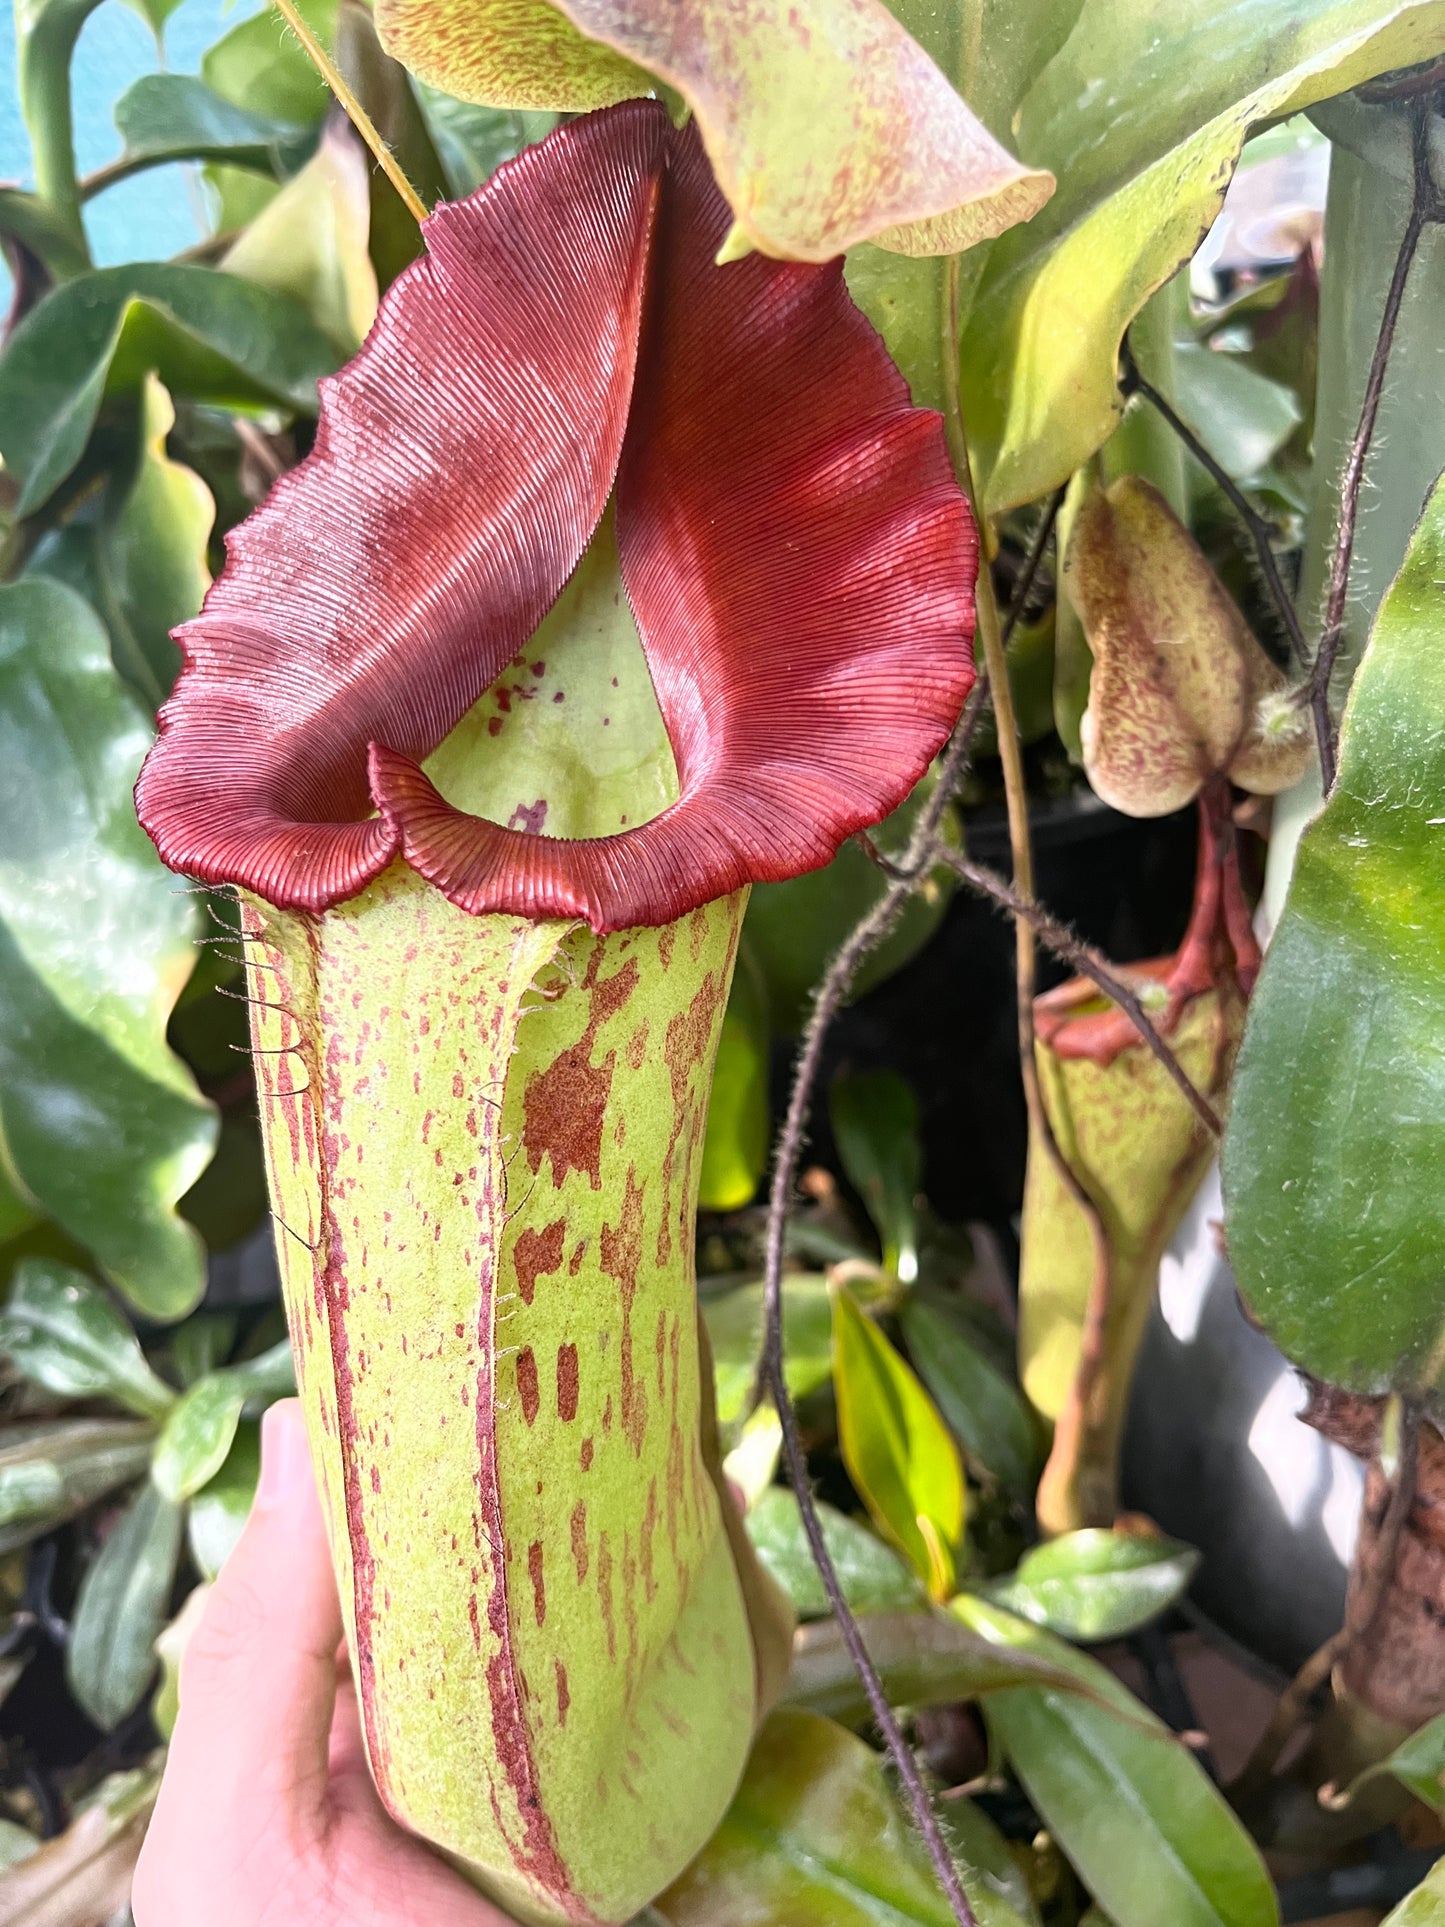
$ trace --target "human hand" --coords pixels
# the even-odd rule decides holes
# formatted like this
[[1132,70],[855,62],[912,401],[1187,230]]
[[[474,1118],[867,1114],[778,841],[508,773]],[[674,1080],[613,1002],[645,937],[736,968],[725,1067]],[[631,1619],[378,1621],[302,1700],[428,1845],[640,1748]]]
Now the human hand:
[[218,1580],[182,1661],[180,1711],[156,1808],[136,1871],[131,1906],[140,1927],[377,1927],[511,1927],[511,1922],[385,1812],[368,1771],[351,1673],[338,1665],[342,1620],[300,1405],[294,1398],[271,1407],[263,1420],[261,1477],[250,1521]]

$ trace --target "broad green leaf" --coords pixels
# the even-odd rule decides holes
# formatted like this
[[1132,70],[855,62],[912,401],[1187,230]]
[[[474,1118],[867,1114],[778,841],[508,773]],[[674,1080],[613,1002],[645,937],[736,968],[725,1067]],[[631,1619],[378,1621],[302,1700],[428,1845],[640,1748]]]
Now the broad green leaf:
[[1013,1613],[1074,1641],[1099,1641],[1125,1636],[1159,1615],[1184,1594],[1200,1561],[1196,1551],[1175,1541],[1156,1536],[1128,1534],[1100,1528],[1086,1528],[1052,1539],[1030,1550],[1013,1573],[987,1587],[989,1597]]
[[246,1388],[228,1372],[215,1372],[200,1379],[174,1403],[163,1424],[152,1462],[152,1477],[159,1491],[169,1500],[178,1503],[193,1496],[220,1470],[230,1451],[246,1399]]
[[[746,939],[766,982],[772,1023],[778,1033],[795,1034],[807,1020],[813,993],[838,949],[889,886],[885,875],[851,839],[830,863],[817,870],[781,883],[753,886],[745,926]],[[914,957],[938,928],[957,880],[940,865],[913,895],[898,922],[857,972],[850,995],[855,999],[882,982]],[[883,855],[899,858],[932,785],[927,778],[910,798],[871,835]],[[958,842],[958,820],[950,809],[942,829],[949,842]]]
[[[991,1695],[1023,1685],[1081,1697],[1129,1719],[1129,1696],[1122,1693],[1122,1703],[1103,1697],[1095,1687],[1066,1668],[1031,1653],[999,1646],[972,1632],[947,1611],[871,1613],[859,1621],[865,1642],[890,1703],[916,1709],[968,1700],[986,1701]],[[865,1725],[873,1715],[836,1619],[810,1622],[797,1630],[784,1699],[852,1726]]]
[[57,1419],[10,1425],[0,1432],[0,1556],[71,1518],[107,1493],[146,1474],[155,1432],[150,1425],[138,1422],[91,1419]]
[[1439,1281],[1445,1210],[1436,1176],[1445,1147],[1445,972],[1441,959],[1445,856],[1438,827],[1445,814],[1445,485],[1436,485],[1399,575],[1384,598],[1345,713],[1337,788],[1299,843],[1292,886],[1251,1002],[1222,1157],[1230,1254],[1245,1298],[1291,1361],[1335,1384],[1362,1392],[1415,1391],[1439,1402],[1445,1382],[1445,1329]]
[[1012,1496],[1030,1497],[1039,1460],[1037,1429],[1020,1391],[980,1344],[963,1312],[943,1299],[911,1295],[901,1311],[902,1331],[914,1366],[961,1446],[969,1465],[1000,1482]]
[[966,414],[989,513],[1038,498],[1068,478],[1105,441],[1120,413],[1116,376],[1118,343],[1134,314],[1192,253],[1219,207],[1250,128],[1351,89],[1375,74],[1435,57],[1445,45],[1445,6],[1438,0],[1271,0],[1221,10],[1214,0],[1177,0],[1164,32],[1155,13],[1128,0],[1086,0],[1068,39],[1022,95],[1010,134],[1021,156],[1058,176],[1059,190],[1034,222],[993,243],[968,315],[961,360]]
[[[746,1284],[701,1302],[713,1353],[718,1423],[726,1429],[741,1417],[756,1377],[763,1336],[764,1287],[760,1284]],[[826,1278],[812,1274],[788,1273],[783,1280],[784,1366],[789,1391],[796,1401],[827,1384],[832,1375],[832,1319]]]
[[16,512],[25,516],[44,503],[80,460],[103,398],[139,390],[148,372],[156,373],[170,393],[242,413],[272,407],[314,414],[317,378],[336,366],[337,350],[293,301],[232,275],[193,265],[139,262],[81,276],[56,288],[27,315],[0,353],[0,448],[8,469],[22,485]]
[[918,1230],[916,1200],[921,1184],[922,1157],[916,1100],[909,1084],[895,1073],[881,1071],[842,1074],[834,1079],[830,1092],[831,1119],[835,1141],[847,1176],[861,1196],[880,1238],[884,1265],[905,1284],[913,1284],[918,1272]]
[[372,325],[378,305],[377,277],[368,253],[369,209],[369,157],[350,128],[329,124],[313,157],[274,197],[221,259],[221,269],[297,302],[344,356],[354,354]]
[[486,107],[463,101],[418,81],[417,89],[422,111],[445,170],[452,199],[466,196],[487,181],[500,165],[552,131],[557,124],[556,114]]
[[1032,1687],[999,1692],[986,1701],[987,1717],[1045,1825],[1116,1927],[1277,1927],[1279,1912],[1274,1887],[1253,1843],[1193,1756],[1100,1665],[1052,1635],[967,1594],[952,1602],[952,1609],[971,1629],[998,1646],[1043,1658],[1092,1687],[1097,1699]]
[[770,1124],[768,1084],[770,1035],[765,986],[747,944],[742,945],[718,1047],[704,1141],[699,1203],[703,1209],[725,1211],[738,1210],[752,1200],[767,1164]]
[[1191,343],[1179,343],[1175,350],[1176,409],[1234,480],[1244,482],[1256,477],[1289,441],[1302,418],[1302,408],[1291,389],[1256,372],[1242,356]]
[[96,1723],[108,1732],[138,1704],[157,1665],[153,1642],[163,1625],[180,1547],[183,1512],[146,1480],[87,1568],[78,1597],[66,1659],[66,1678],[77,1701]]
[[[249,111],[296,125],[314,125],[324,117],[331,99],[328,87],[278,11],[268,7],[238,22],[210,47],[201,60],[201,78],[221,97]],[[298,12],[328,49],[334,41],[339,0],[298,0]]]
[[169,632],[198,613],[210,579],[206,550],[215,518],[215,503],[209,489],[193,470],[167,456],[165,439],[174,425],[174,407],[158,378],[148,374],[141,392],[140,457],[136,473],[117,510],[103,522],[100,534],[99,565],[114,653],[133,685],[155,705],[169,693],[180,666],[180,653]]
[[953,1587],[954,1556],[965,1530],[966,1486],[956,1444],[921,1383],[875,1323],[862,1312],[844,1285],[832,1286],[834,1370],[840,1446],[851,1479],[880,1529],[904,1553],[936,1599],[946,1597]]
[[1441,1858],[1422,1883],[1393,1910],[1382,1923],[1382,1927],[1445,1927],[1445,1858]]
[[201,1583],[189,1593],[178,1614],[156,1637],[155,1648],[162,1675],[152,1700],[152,1717],[163,1738],[168,1741],[172,1738],[180,1707],[180,1672],[185,1650],[204,1613],[211,1591],[211,1583]]
[[241,1536],[253,1502],[260,1469],[259,1423],[242,1419],[221,1469],[192,1497],[187,1512],[188,1545],[198,1568],[207,1579],[214,1579]]
[[739,247],[785,257],[822,261],[870,238],[908,255],[955,253],[1034,215],[1054,187],[1049,175],[1020,166],[977,120],[937,67],[885,9],[869,0],[767,0],[743,13],[713,0],[556,0],[381,0],[377,23],[385,46],[422,78],[468,100],[506,107],[583,110],[653,90],[656,77],[679,92],[697,121],[715,174],[735,213]]
[[196,76],[158,72],[141,76],[122,94],[114,109],[115,123],[123,142],[122,155],[104,174],[114,179],[143,168],[183,160],[222,161],[275,177],[290,173],[312,138],[307,127],[235,104]]
[[[855,1613],[869,1613],[923,1606],[926,1598],[917,1580],[892,1551],[862,1524],[820,1501],[817,1506],[826,1545],[838,1574],[845,1600]],[[817,1572],[794,1494],[781,1486],[770,1486],[747,1516],[747,1531],[764,1566],[784,1589],[800,1619],[825,1618],[831,1609]]]
[[148,1418],[162,1417],[174,1402],[174,1394],[149,1367],[130,1323],[103,1290],[79,1272],[44,1257],[24,1257],[16,1268],[10,1296],[0,1315],[0,1347],[27,1379],[62,1398],[109,1398]]
[[[786,1921],[789,1927],[950,1927],[954,1918],[912,1822],[899,1808],[886,1782],[882,1759],[860,1739],[815,1714],[787,1707],[773,1713],[756,1740],[741,1786],[722,1824],[692,1868],[653,1905],[670,1927],[766,1927]],[[1031,1916],[1020,1908],[1018,1877],[1003,1840],[986,1824],[963,1823],[961,1842],[984,1849],[989,1859],[958,1867],[980,1927],[1021,1927]]]
[[113,1282],[152,1316],[175,1317],[194,1305],[203,1285],[200,1242],[173,1209],[203,1167],[214,1143],[215,1122],[187,1070],[165,1045],[165,1022],[194,962],[194,915],[136,823],[131,788],[152,733],[151,724],[115,675],[104,630],[86,603],[58,584],[35,578],[0,589],[0,1068],[0,1132],[24,1189],[73,1237],[90,1247]]

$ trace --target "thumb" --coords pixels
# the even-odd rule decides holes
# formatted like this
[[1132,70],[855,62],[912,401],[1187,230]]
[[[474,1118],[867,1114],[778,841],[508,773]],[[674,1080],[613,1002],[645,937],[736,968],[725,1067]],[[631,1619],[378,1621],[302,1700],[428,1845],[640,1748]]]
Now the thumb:
[[289,1838],[319,1823],[328,1777],[328,1744],[336,1687],[336,1657],[342,1620],[300,1402],[290,1398],[271,1407],[262,1418],[262,1471],[250,1519],[216,1584],[181,1664],[180,1705],[163,1792],[216,1816],[247,1812],[255,1825],[284,1813]]

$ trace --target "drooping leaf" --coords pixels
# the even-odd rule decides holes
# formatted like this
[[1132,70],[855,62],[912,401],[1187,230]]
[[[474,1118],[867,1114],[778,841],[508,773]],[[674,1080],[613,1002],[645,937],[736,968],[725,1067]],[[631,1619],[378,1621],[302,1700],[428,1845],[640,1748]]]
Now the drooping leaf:
[[518,108],[586,110],[650,91],[658,77],[681,94],[698,121],[714,172],[734,211],[743,246],[785,257],[821,262],[869,238],[909,255],[955,253],[1034,215],[1053,188],[1048,175],[1019,166],[972,114],[933,62],[885,9],[866,0],[772,0],[742,16],[712,0],[557,0],[451,0],[445,5],[383,0],[377,19],[384,45],[423,78],[465,99]]
[[1165,1537],[1086,1528],[1049,1540],[1026,1553],[1013,1573],[987,1587],[989,1597],[1016,1615],[1075,1641],[1098,1641],[1122,1637],[1157,1617],[1184,1594],[1200,1561],[1197,1551]]
[[315,155],[284,185],[226,253],[219,264],[224,271],[293,300],[345,357],[355,353],[375,319],[378,299],[377,277],[368,252],[370,208],[368,156],[350,127],[328,122]]
[[79,1594],[66,1655],[66,1678],[75,1698],[96,1723],[109,1732],[138,1704],[156,1667],[154,1642],[163,1624],[180,1548],[183,1514],[147,1479],[86,1570]]
[[224,1371],[203,1376],[176,1401],[167,1415],[153,1454],[152,1477],[160,1493],[176,1504],[194,1495],[220,1470],[230,1451],[246,1398],[245,1387]]
[[26,1257],[18,1264],[9,1298],[0,1314],[0,1347],[27,1379],[62,1398],[110,1398],[147,1418],[161,1418],[174,1402],[174,1393],[149,1367],[131,1325],[104,1291],[79,1272],[43,1257]]
[[1445,42],[1445,10],[1437,0],[1321,0],[1303,13],[1296,0],[1268,0],[1247,10],[1222,12],[1211,0],[1184,0],[1171,8],[1167,33],[1149,8],[1092,4],[1081,9],[1068,39],[1027,88],[1016,109],[1010,135],[1022,157],[1056,174],[1060,188],[1040,216],[993,244],[968,316],[962,359],[965,409],[989,513],[1037,499],[1068,478],[1105,441],[1121,409],[1116,386],[1117,346],[1130,319],[1191,254],[1219,208],[1250,127],[1347,91],[1380,72],[1435,57]]
[[167,456],[165,439],[174,424],[174,408],[161,382],[149,374],[140,393],[140,457],[135,476],[114,514],[105,518],[99,534],[99,568],[106,598],[105,610],[117,662],[137,690],[154,706],[169,693],[181,661],[169,632],[197,614],[211,578],[206,558],[216,507],[209,489],[193,470]]
[[219,161],[278,177],[293,170],[312,137],[309,128],[234,103],[196,76],[160,72],[141,76],[119,97],[114,110],[116,127],[124,143],[119,165],[127,171],[184,160]]
[[57,1419],[10,1425],[0,1432],[0,1555],[8,1553],[84,1510],[89,1504],[147,1472],[154,1435],[153,1427],[142,1422],[92,1419]]
[[152,728],[115,673],[104,631],[84,601],[56,583],[34,578],[0,589],[0,887],[0,1133],[27,1192],[72,1236],[90,1247],[114,1283],[152,1315],[177,1316],[196,1302],[202,1287],[200,1240],[175,1217],[174,1205],[203,1168],[214,1142],[214,1121],[187,1071],[165,1046],[165,1023],[194,961],[192,911],[157,861],[134,819],[132,784]]
[[1223,1160],[1229,1251],[1245,1298],[1289,1358],[1329,1382],[1359,1392],[1416,1391],[1438,1403],[1444,1383],[1439,1255],[1445,1235],[1445,1208],[1435,1176],[1445,1143],[1445,975],[1441,963],[1441,904],[1445,899],[1445,858],[1437,825],[1445,815],[1445,486],[1436,485],[1399,575],[1385,596],[1345,714],[1337,788],[1300,842],[1290,892],[1254,995],[1235,1080]]
[[[948,1927],[954,1918],[919,1838],[888,1790],[881,1758],[861,1740],[814,1714],[791,1708],[775,1711],[758,1737],[732,1808],[696,1863],[653,1906],[670,1927],[758,1927],[785,1920],[789,1927]],[[1003,1842],[983,1827],[966,1826],[968,1843],[984,1848],[992,1865],[960,1863],[960,1874],[981,1927],[1022,1927],[1029,1914],[1018,1907],[1018,1878]]]
[[215,1578],[241,1536],[253,1502],[260,1469],[259,1423],[243,1419],[238,1427],[229,1452],[221,1468],[191,1499],[187,1512],[188,1543],[197,1567],[208,1580]]
[[1011,1495],[1026,1498],[1031,1494],[1039,1457],[1038,1433],[1019,1389],[981,1345],[961,1311],[942,1299],[912,1295],[901,1312],[902,1331],[913,1363],[973,1468],[1000,1481]]
[[770,1122],[768,1083],[770,1034],[764,983],[745,941],[740,954],[718,1048],[704,1144],[699,1203],[703,1209],[728,1211],[740,1209],[752,1200],[768,1161]]
[[137,390],[153,370],[171,394],[246,413],[269,407],[314,414],[317,378],[336,365],[337,351],[293,301],[234,276],[183,263],[139,262],[78,277],[55,289],[27,315],[0,353],[0,448],[8,469],[22,485],[17,509],[23,516],[42,505],[72,470],[84,449],[103,397]]
[[967,1594],[951,1606],[966,1625],[996,1645],[1046,1659],[1091,1687],[1096,1699],[1028,1686],[989,1696],[985,1713],[1041,1818],[1115,1927],[1263,1927],[1277,1927],[1280,1914],[1273,1884],[1251,1839],[1191,1754],[1124,1689],[1107,1669],[1047,1632]]
[[845,1286],[833,1285],[834,1378],[840,1443],[848,1473],[880,1529],[901,1550],[938,1600],[952,1591],[955,1554],[964,1532],[967,1491],[956,1444],[921,1384],[876,1324],[863,1313]]
[[[826,1545],[835,1566],[847,1603],[855,1613],[875,1613],[924,1605],[926,1597],[916,1578],[890,1549],[861,1523],[821,1502],[817,1505]],[[786,1592],[799,1618],[822,1618],[832,1611],[814,1564],[795,1494],[781,1486],[771,1486],[747,1515],[747,1530],[762,1563]]]
[[[714,1360],[718,1423],[726,1429],[741,1417],[755,1380],[763,1337],[764,1289],[762,1284],[746,1284],[702,1300],[702,1313],[707,1326]],[[789,1391],[795,1400],[804,1398],[828,1382],[832,1374],[832,1318],[826,1278],[814,1273],[787,1273],[783,1282],[784,1366]]]
[[918,1231],[916,1201],[921,1182],[922,1160],[917,1103],[910,1085],[895,1073],[884,1071],[843,1074],[834,1079],[829,1095],[833,1133],[845,1171],[862,1198],[880,1238],[884,1265],[905,1284],[912,1284],[918,1273]]

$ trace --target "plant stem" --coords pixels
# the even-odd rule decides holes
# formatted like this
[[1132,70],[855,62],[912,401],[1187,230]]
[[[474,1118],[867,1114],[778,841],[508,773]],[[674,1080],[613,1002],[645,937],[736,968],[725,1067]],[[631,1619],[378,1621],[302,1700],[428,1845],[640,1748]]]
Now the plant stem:
[[100,0],[53,0],[43,7],[38,0],[19,0],[16,9],[17,49],[17,90],[32,150],[37,196],[49,207],[88,260],[74,156],[71,74],[72,55],[82,27]]
[[1330,705],[1330,683],[1343,638],[1344,620],[1361,492],[1392,347],[1410,272],[1425,226],[1445,219],[1445,207],[1433,180],[1429,151],[1429,105],[1420,101],[1412,109],[1413,191],[1411,205],[1388,290],[1367,378],[1359,420],[1344,467],[1336,541],[1331,563],[1324,622],[1307,691],[1319,744],[1323,790],[1327,797],[1334,786],[1337,766],[1337,737]]
[[430,211],[408,179],[359,100],[304,20],[293,0],[275,0],[276,5],[404,204],[419,224],[427,219]]

